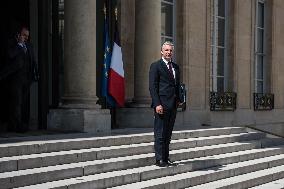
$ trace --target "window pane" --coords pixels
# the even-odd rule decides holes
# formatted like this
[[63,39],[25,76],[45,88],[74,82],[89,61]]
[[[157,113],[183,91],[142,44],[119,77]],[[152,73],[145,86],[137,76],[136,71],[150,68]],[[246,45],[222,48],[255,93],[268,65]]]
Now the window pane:
[[213,14],[211,18],[211,39],[212,51],[211,49],[212,57],[212,87],[214,91],[223,92],[224,92],[225,88],[225,64],[226,41],[226,25],[225,27],[226,21],[225,23],[226,17],[226,6],[227,0],[213,0]]
[[173,36],[173,5],[168,4],[164,3],[162,3],[161,6],[162,6],[161,15],[161,33],[163,35],[169,36]]
[[217,75],[220,76],[224,76],[224,49],[220,48],[218,48],[217,61]]
[[258,27],[257,32],[257,52],[259,53],[263,53],[263,46],[264,46],[263,42],[264,34],[263,29],[259,29]]
[[263,93],[263,81],[257,81],[257,93]]
[[224,92],[224,78],[222,77],[218,77],[217,80],[217,92]]
[[225,0],[218,0],[218,16],[225,17]]
[[173,42],[173,39],[171,38],[165,38],[165,41],[168,41]]
[[166,40],[165,41],[165,37],[162,36],[161,39],[161,46]]
[[225,20],[220,18],[218,20],[218,28],[217,33],[218,31],[218,37],[217,42],[218,40],[218,46],[224,47],[225,46],[224,42],[225,44]]
[[164,42],[168,41],[173,42],[173,38],[170,38],[164,37],[162,35],[161,40],[161,46]]
[[258,3],[258,16],[257,21],[258,19],[257,24],[257,26],[263,28],[264,26],[264,4],[262,3]]
[[173,3],[173,0],[162,0],[168,2]]
[[257,57],[257,79],[259,80],[263,80],[263,56],[259,55]]

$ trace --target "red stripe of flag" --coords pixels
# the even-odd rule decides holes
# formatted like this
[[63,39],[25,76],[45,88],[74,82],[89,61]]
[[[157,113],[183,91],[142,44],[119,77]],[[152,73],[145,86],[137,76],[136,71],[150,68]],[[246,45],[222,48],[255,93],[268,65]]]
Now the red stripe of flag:
[[125,101],[124,96],[125,98],[124,83],[124,77],[123,77],[116,72],[112,69],[110,69],[109,76],[110,80],[109,81],[109,92],[111,95],[116,101],[119,106],[122,107],[124,106]]

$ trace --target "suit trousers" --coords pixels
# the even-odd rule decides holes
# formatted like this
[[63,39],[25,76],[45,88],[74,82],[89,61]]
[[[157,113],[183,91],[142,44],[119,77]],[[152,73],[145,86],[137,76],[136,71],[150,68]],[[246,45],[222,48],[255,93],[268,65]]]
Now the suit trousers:
[[12,131],[23,132],[28,130],[29,118],[29,113],[30,109],[29,108],[30,100],[29,89],[29,85],[24,85],[18,84],[16,85],[12,85],[10,91],[9,102],[10,100],[9,111],[9,130]]
[[164,110],[163,114],[154,113],[155,117],[154,124],[154,143],[155,155],[156,161],[162,160],[166,162],[169,158],[169,147],[171,139],[171,137],[175,121],[177,109],[173,109],[171,110]]

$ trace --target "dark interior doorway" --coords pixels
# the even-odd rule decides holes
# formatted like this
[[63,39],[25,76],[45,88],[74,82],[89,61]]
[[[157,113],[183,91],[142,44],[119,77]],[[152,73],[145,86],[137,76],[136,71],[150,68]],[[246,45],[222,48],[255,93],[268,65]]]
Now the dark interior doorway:
[[1,12],[0,10],[1,18],[0,16],[1,22],[1,41],[6,41],[9,37],[13,37],[13,36],[18,28],[22,25],[30,26],[29,25],[29,0],[10,0],[5,2],[5,6],[2,5],[0,8]]
[[[0,69],[5,66],[6,62],[7,64],[6,57],[6,51],[8,40],[14,37],[18,29],[21,25],[25,25],[29,27],[30,22],[29,21],[29,0],[10,0],[5,2],[5,5],[1,5],[0,10],[0,38],[1,42],[0,49]],[[9,106],[9,102],[5,99],[7,99],[6,86],[5,78],[4,78],[0,80],[0,132],[5,131],[7,126],[6,122],[8,117],[7,108]]]

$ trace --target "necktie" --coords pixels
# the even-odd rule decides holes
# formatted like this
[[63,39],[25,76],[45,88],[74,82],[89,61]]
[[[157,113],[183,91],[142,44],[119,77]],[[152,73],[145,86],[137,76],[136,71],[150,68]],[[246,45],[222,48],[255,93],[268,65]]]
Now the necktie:
[[25,44],[23,44],[24,52],[26,53],[27,52],[27,48]]
[[168,63],[169,67],[169,71],[172,77],[174,78],[174,76],[172,68],[172,63],[170,62]]

